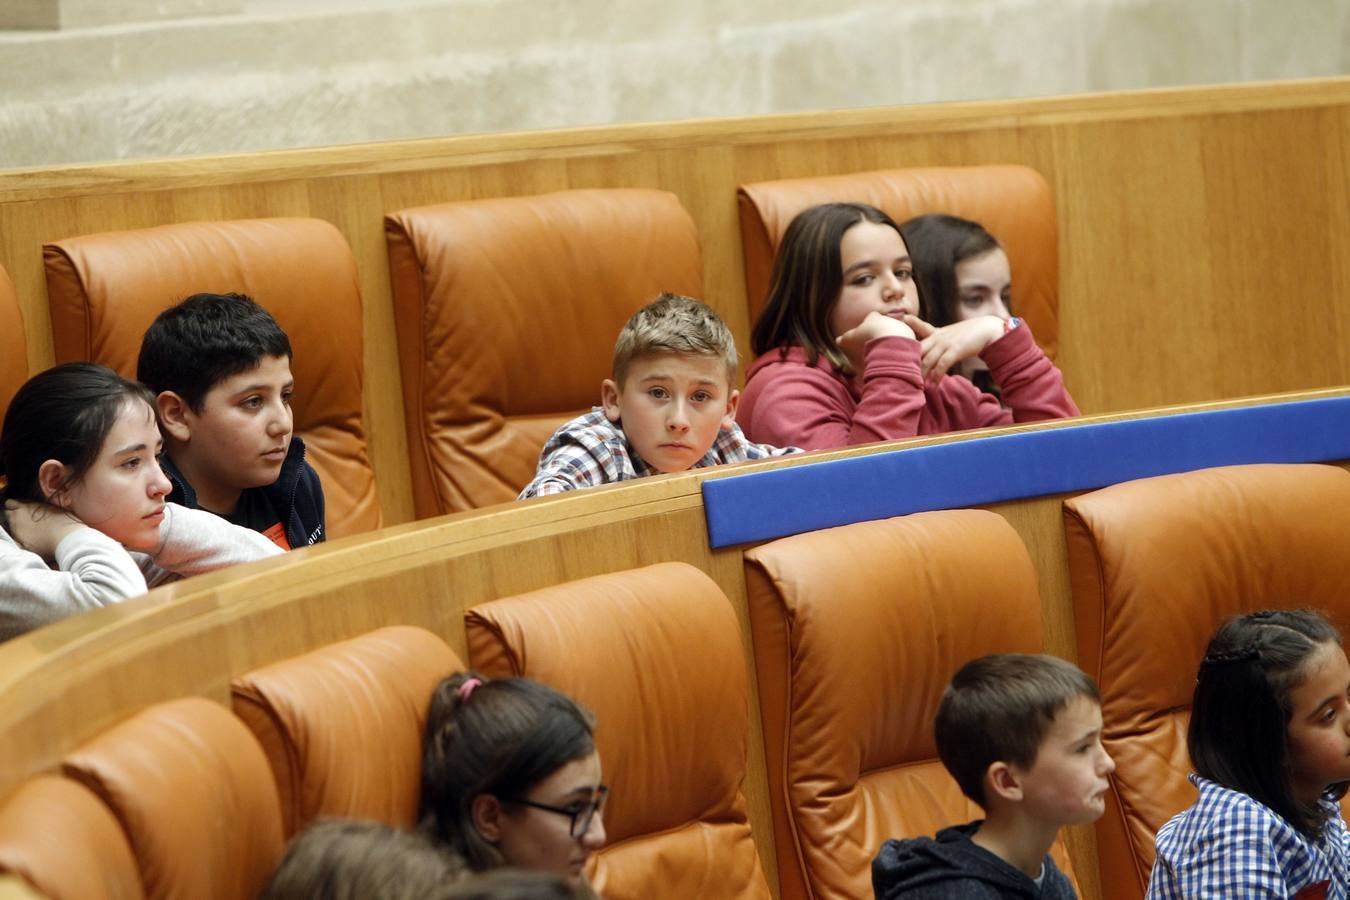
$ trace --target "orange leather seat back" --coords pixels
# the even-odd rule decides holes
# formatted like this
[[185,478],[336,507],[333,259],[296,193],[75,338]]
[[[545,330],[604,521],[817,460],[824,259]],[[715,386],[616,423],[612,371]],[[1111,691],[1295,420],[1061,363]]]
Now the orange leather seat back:
[[15,875],[51,900],[139,900],[145,896],[133,855],[117,819],[88,789],[69,779],[52,776],[40,776],[22,784],[0,807],[0,875]]
[[559,424],[599,403],[601,381],[610,376],[614,340],[631,314],[664,290],[703,298],[701,261],[694,224],[674,195],[656,190],[574,190],[538,196],[448,203],[405,210],[385,218],[416,514],[420,518],[512,500],[533,478],[542,446]]
[[377,529],[381,518],[363,422],[363,321],[355,262],[344,238],[331,224],[320,220],[280,218],[180,224],[71,238],[44,246],[44,254],[56,361],[92,360],[134,379],[142,336],[158,313],[197,292],[245,292],[268,310],[287,333],[293,348],[292,370],[296,381],[294,428],[306,442],[308,459],[323,480],[328,534],[335,537]]
[[1022,165],[988,165],[982,166],[901,169],[755,183],[740,186],[738,196],[750,319],[753,325],[767,298],[774,258],[789,223],[800,211],[825,202],[863,202],[882,209],[899,224],[917,215],[942,212],[977,221],[998,239],[1009,257],[1012,274],[1012,310],[1030,324],[1038,344],[1053,360],[1058,347],[1058,243],[1055,204],[1048,184],[1037,171]]
[[[1020,538],[1001,516],[982,510],[956,510],[925,513],[801,534],[765,544],[746,553],[746,579],[765,742],[782,900],[871,897],[870,863],[886,839],[930,835],[945,827],[983,817],[980,808],[965,797],[937,758],[933,724],[944,687],[959,667],[973,658],[996,652],[1041,652],[1041,610],[1035,570]],[[1062,845],[1055,855],[1072,879]]]
[[63,771],[96,793],[119,820],[131,846],[148,899],[197,897],[201,900],[254,900],[282,856],[283,845],[281,817],[275,786],[263,751],[244,725],[220,705],[195,697],[166,702],[146,709],[95,738],[63,759]]
[[23,319],[13,284],[4,268],[0,266],[0,422],[13,396],[29,376],[25,332]]
[[233,681],[233,703],[236,714],[249,726],[265,751],[276,780],[287,838],[295,834],[319,816],[374,820],[405,829],[416,825],[425,719],[434,687],[446,676],[465,668],[454,652],[438,636],[418,627],[392,626],[261,668]]
[[1202,470],[1118,484],[1065,502],[1065,524],[1080,665],[1098,681],[1102,692],[1105,745],[1117,763],[1105,813],[1096,826],[1102,882],[1108,898],[1142,898],[1155,853],[1154,834],[1167,819],[1193,802],[1197,794],[1186,778],[1191,769],[1185,738],[1197,669],[1211,634],[1229,616],[1264,608],[1306,606],[1325,609],[1342,629],[1350,627],[1350,557],[1344,542],[1350,531],[1350,472],[1324,465],[1252,465]]
[[475,607],[466,614],[470,659],[474,668],[492,676],[521,675],[540,680],[577,699],[597,716],[597,743],[606,782],[614,786],[605,814],[609,845],[592,858],[591,883],[608,900],[685,898],[715,895],[723,900],[770,897],[751,835],[743,792],[747,752],[747,682],[740,634],[734,611],[716,584],[699,570],[685,563],[665,563],[560,585]]

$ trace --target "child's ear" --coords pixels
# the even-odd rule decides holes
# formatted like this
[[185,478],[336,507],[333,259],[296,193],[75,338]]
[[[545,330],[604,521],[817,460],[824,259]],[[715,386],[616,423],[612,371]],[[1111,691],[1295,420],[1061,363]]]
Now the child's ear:
[[500,838],[500,828],[501,808],[499,800],[495,796],[488,794],[480,794],[475,796],[471,804],[471,819],[475,828],[484,839],[490,843],[496,843]]
[[607,418],[612,422],[619,422],[621,417],[621,409],[619,401],[620,390],[616,382],[611,379],[602,380],[601,394],[601,404]]
[[162,391],[156,398],[156,410],[159,422],[164,431],[175,440],[182,442],[188,441],[190,437],[190,428],[187,416],[190,408],[180,395],[172,391]]
[[38,486],[47,503],[65,509],[70,505],[66,492],[67,466],[55,459],[48,459],[41,464],[38,470]]
[[735,424],[735,413],[739,402],[740,394],[739,390],[731,390],[727,402],[726,412],[722,420],[721,427],[722,431],[731,431]]
[[996,796],[1010,802],[1020,802],[1023,798],[1023,793],[1018,772],[1011,766],[1002,761],[992,763],[986,772],[984,785],[987,798]]

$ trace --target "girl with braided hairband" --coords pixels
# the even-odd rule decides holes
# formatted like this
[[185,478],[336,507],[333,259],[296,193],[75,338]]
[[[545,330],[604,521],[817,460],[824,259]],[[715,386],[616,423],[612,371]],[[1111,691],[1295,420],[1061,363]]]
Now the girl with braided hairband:
[[1196,773],[1190,777],[1200,793],[1196,803],[1164,824],[1156,838],[1157,854],[1147,894],[1149,900],[1200,896],[1346,898],[1350,887],[1350,837],[1338,803],[1350,781],[1350,667],[1338,632],[1321,614],[1310,610],[1256,612],[1225,621],[1211,640],[1197,678],[1188,733],[1188,748]]
[[480,872],[507,866],[550,872],[564,877],[590,896],[583,871],[588,858],[606,842],[603,812],[609,789],[602,781],[601,763],[594,741],[594,718],[574,700],[537,681],[520,677],[489,679],[471,670],[445,678],[433,694],[426,723],[420,805],[420,829],[458,855],[469,869]]

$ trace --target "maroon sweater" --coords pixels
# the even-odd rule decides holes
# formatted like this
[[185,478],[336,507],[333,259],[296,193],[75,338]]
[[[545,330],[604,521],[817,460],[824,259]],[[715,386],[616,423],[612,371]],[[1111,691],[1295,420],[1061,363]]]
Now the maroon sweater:
[[980,354],[1001,391],[1005,409],[994,396],[982,392],[965,378],[948,374],[936,386],[923,384],[919,342],[908,337],[886,336],[871,340],[864,347],[864,369],[861,376],[847,376],[835,369],[823,355],[811,366],[801,346],[767,352],[750,365],[736,418],[751,441],[816,450],[974,428],[1075,416],[1080,413],[1064,386],[1061,374],[1035,343],[1025,323],[991,344]]

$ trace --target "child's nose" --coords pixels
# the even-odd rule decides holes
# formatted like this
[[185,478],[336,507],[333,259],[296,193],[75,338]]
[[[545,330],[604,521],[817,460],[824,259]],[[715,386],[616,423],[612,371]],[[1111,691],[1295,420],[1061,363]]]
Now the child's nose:
[[152,497],[160,497],[165,496],[172,491],[172,484],[164,473],[162,469],[157,462],[153,464],[153,471],[147,489],[148,495]]
[[603,822],[602,814],[596,813],[593,817],[581,839],[584,846],[593,850],[603,847],[607,838],[607,834]]
[[671,405],[667,421],[667,427],[674,431],[683,431],[688,430],[689,426],[687,411],[683,402],[678,401]]

